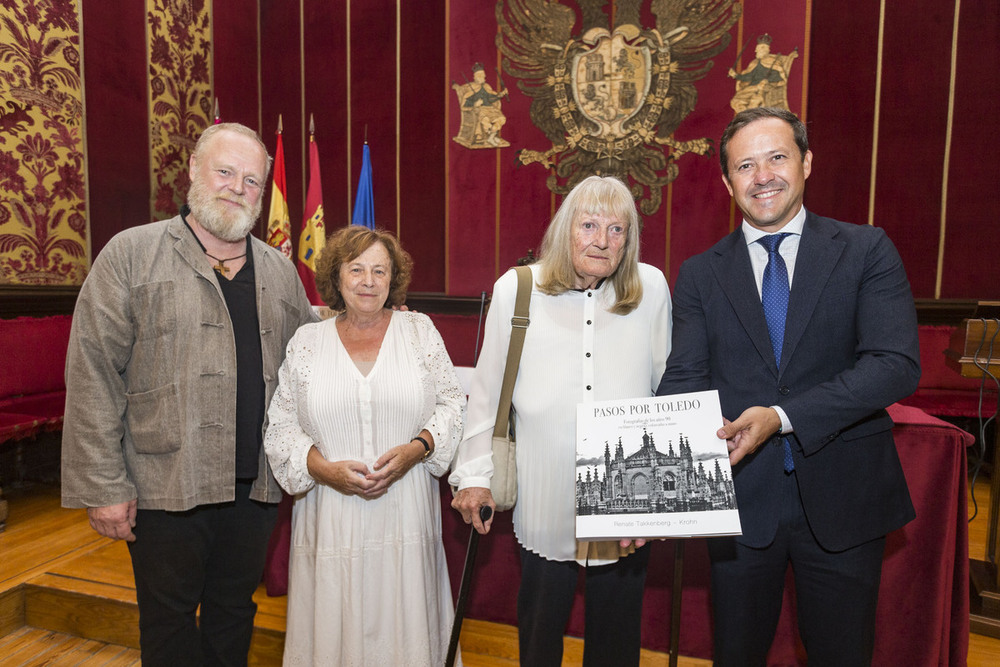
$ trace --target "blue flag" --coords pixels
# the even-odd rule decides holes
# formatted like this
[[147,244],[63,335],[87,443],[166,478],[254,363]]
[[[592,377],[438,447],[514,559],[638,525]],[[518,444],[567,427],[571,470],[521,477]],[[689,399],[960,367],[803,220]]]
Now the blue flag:
[[375,226],[372,180],[372,168],[369,147],[366,142],[363,147],[363,160],[352,217],[352,224],[365,226],[373,230]]

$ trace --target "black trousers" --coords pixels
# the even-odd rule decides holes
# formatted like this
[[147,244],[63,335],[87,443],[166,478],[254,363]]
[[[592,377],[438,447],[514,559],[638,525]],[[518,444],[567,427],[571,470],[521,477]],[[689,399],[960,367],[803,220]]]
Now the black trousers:
[[[277,506],[249,500],[251,482],[237,482],[234,502],[202,506],[183,512],[141,510],[137,513],[134,542],[129,544],[139,606],[141,659],[144,667],[170,667],[211,665],[246,666],[256,608],[252,596],[262,577],[268,540],[277,516]],[[200,625],[195,617],[200,604]]]
[[[626,667],[639,665],[642,604],[649,553],[648,545],[610,565],[583,568],[585,579],[585,606],[584,667]],[[521,547],[522,573],[517,605],[518,616],[520,663],[521,667],[557,667],[562,663],[563,638],[571,613],[580,567],[575,561],[560,562],[548,560]]]
[[739,544],[734,538],[713,538],[708,541],[712,565],[714,664],[721,666],[765,666],[767,653],[773,641],[781,610],[787,566],[791,562],[795,584],[798,627],[811,667],[826,666],[844,667],[870,665],[874,647],[875,619],[885,539],[880,538],[841,552],[827,551],[818,544],[810,529],[800,501],[796,474],[787,474],[776,492],[783,495],[783,510],[774,542],[767,547],[758,549]]

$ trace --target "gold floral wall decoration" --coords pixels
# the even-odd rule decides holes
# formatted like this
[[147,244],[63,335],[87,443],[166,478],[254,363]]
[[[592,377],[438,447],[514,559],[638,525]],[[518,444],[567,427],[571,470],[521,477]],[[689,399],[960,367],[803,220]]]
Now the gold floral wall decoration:
[[212,115],[212,59],[211,0],[147,0],[147,53],[149,68],[151,216],[153,220],[174,216],[184,202],[189,184],[188,159],[201,132],[209,125]]
[[28,0],[0,3],[0,125],[0,283],[31,285],[80,285],[86,273],[86,197],[78,3],[74,1]]

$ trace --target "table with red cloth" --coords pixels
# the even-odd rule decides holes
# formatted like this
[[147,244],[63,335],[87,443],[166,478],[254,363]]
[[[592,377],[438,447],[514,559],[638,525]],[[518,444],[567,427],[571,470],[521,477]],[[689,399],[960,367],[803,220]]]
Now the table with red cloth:
[[[888,536],[878,610],[874,665],[965,665],[969,639],[968,548],[965,448],[974,442],[971,435],[916,408],[894,405],[888,410],[896,423],[894,436],[917,515],[915,520]],[[516,600],[520,570],[518,549],[508,512],[497,515],[491,533],[479,541],[479,553],[466,611],[469,618],[516,625]],[[688,539],[685,551],[679,654],[692,657],[712,658],[708,552],[705,539]],[[674,552],[672,540],[653,542],[643,614],[642,643],[646,649],[669,651],[671,597]],[[796,630],[794,593],[789,572],[782,614],[768,664],[805,665],[805,655]],[[451,494],[442,480],[443,534],[454,593],[457,597],[470,529],[449,506]],[[287,502],[273,538],[265,580],[270,594],[283,594],[287,589],[287,564],[290,506]],[[568,631],[569,635],[583,636],[583,587],[579,587]]]

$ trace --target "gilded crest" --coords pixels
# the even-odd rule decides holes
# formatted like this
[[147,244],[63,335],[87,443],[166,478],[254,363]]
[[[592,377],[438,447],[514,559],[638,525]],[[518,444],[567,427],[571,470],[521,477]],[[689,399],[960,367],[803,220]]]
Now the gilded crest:
[[595,136],[623,136],[623,124],[638,112],[649,91],[651,74],[650,51],[646,43],[630,44],[626,36],[628,30],[618,29],[612,34],[601,28],[592,30],[582,41],[586,44],[592,44],[593,48],[575,55],[571,71],[572,89],[577,106],[586,119],[598,127],[590,133]]
[[[522,150],[518,157],[523,164],[539,163],[554,170],[546,182],[550,190],[560,195],[569,192],[580,180],[592,174],[615,175],[629,184],[644,214],[652,214],[660,207],[662,187],[678,177],[677,159],[689,151],[703,156],[712,150],[708,138],[677,142],[672,134],[695,107],[697,92],[694,83],[704,77],[714,64],[711,59],[723,51],[730,42],[729,30],[740,15],[740,4],[734,0],[618,0],[613,13],[605,12],[606,0],[581,0],[576,7],[548,0],[502,0],[495,5],[499,30],[496,43],[503,55],[503,70],[518,79],[518,88],[532,99],[530,118],[553,144],[548,150]],[[642,27],[639,11],[645,3],[656,20],[654,27]]]

